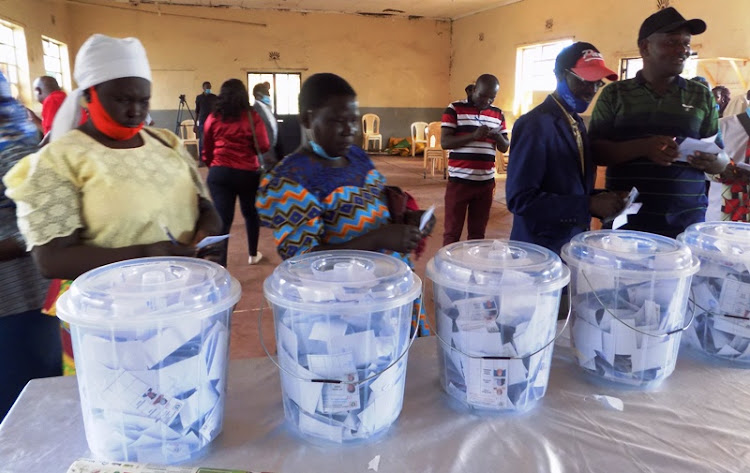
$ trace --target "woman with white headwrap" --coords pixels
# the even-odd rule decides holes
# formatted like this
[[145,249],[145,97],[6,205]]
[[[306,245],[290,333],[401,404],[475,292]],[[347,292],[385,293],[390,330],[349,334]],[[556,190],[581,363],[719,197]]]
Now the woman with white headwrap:
[[[57,113],[51,133],[51,143],[40,151],[21,160],[4,178],[8,196],[16,202],[19,227],[42,274],[57,280],[45,308],[54,315],[53,302],[74,278],[89,270],[109,263],[146,256],[195,256],[194,244],[205,236],[220,233],[221,223],[198,173],[195,162],[175,135],[164,129],[143,129],[143,123],[148,113],[151,90],[151,74],[145,50],[139,40],[132,38],[119,39],[96,34],[90,37],[82,46],[76,57],[74,76],[79,87],[69,95]],[[89,112],[89,120],[76,128],[81,98]],[[163,227],[168,227],[179,243],[175,244],[168,240]],[[65,357],[66,367],[73,361]]]

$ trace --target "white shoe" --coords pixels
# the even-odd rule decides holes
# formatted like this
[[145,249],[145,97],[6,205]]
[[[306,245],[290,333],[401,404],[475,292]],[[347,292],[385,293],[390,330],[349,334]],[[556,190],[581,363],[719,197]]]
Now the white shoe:
[[262,253],[258,252],[257,252],[256,256],[250,256],[248,260],[248,264],[252,265],[256,265],[257,264],[261,261],[263,257]]

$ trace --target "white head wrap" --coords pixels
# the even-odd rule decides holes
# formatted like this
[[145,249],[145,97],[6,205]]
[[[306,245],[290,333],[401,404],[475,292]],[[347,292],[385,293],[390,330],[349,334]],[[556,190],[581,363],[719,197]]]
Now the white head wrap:
[[52,142],[77,126],[80,120],[80,101],[84,90],[110,80],[128,77],[138,77],[151,81],[152,77],[149,63],[144,47],[137,38],[115,38],[100,34],[94,34],[85,41],[76,55],[74,70],[74,79],[79,87],[69,94],[56,114],[51,132]]

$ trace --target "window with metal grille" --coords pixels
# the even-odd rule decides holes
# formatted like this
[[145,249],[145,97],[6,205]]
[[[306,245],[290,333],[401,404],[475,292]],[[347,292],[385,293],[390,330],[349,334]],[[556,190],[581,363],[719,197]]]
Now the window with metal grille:
[[17,98],[19,94],[19,65],[20,59],[19,55],[25,54],[25,48],[21,48],[23,35],[23,30],[18,26],[11,23],[0,20],[0,71],[10,83],[12,96]]
[[547,94],[556,89],[556,78],[554,74],[555,59],[562,49],[573,43],[571,38],[557,41],[524,46],[517,49],[516,76],[516,87],[514,105],[514,112],[517,116],[527,112],[543,101]]
[[65,65],[67,62],[67,55],[66,46],[60,42],[46,37],[42,37],[43,55],[44,66],[46,75],[53,77],[57,80],[58,84],[62,87],[66,86],[65,74],[66,70]]

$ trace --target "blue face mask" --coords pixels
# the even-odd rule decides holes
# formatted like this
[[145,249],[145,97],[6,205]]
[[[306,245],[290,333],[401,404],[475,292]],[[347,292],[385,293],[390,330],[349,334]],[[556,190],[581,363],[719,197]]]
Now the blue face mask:
[[561,79],[557,83],[556,91],[560,98],[562,98],[568,106],[578,113],[582,113],[588,108],[589,102],[587,102],[574,96],[568,85],[566,79]]
[[341,158],[340,156],[334,157],[328,155],[326,151],[318,144],[314,141],[310,139],[310,144],[313,152],[320,157],[330,160],[336,160]]
[[265,104],[269,106],[271,106],[271,97],[269,96],[263,95],[259,100]]
[[204,92],[206,95],[211,94],[211,89],[209,88],[210,89],[205,89]]

